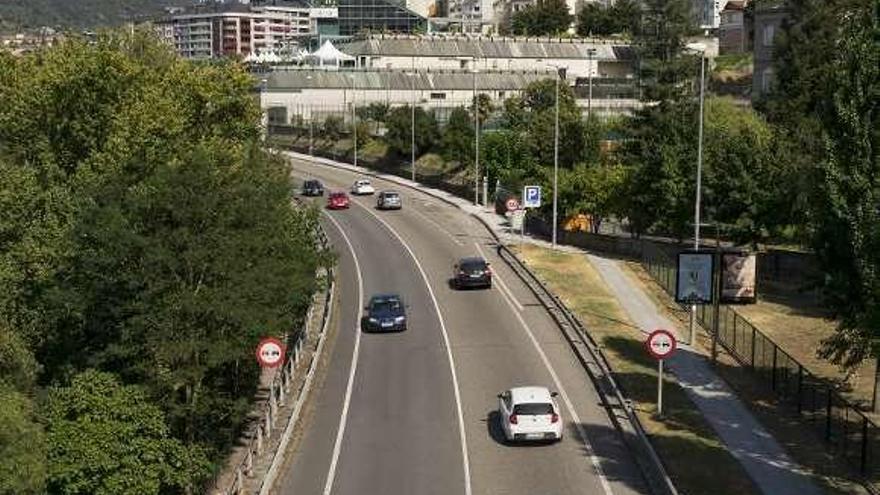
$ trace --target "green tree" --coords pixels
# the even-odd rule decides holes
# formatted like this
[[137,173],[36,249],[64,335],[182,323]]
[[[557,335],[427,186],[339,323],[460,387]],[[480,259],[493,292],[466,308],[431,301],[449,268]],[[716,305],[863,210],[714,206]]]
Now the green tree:
[[[525,117],[523,126],[519,129],[521,136],[529,146],[530,153],[541,165],[552,166],[554,160],[556,83],[552,78],[531,83],[524,91],[521,98],[522,110]],[[559,162],[561,167],[570,167],[584,158],[585,146],[585,127],[571,88],[562,80],[559,84]]]
[[566,32],[572,23],[572,17],[565,0],[537,0],[536,4],[528,6],[513,15],[511,26],[513,33],[519,35],[533,36],[554,35]]
[[46,464],[46,449],[45,438],[41,425],[37,422],[33,401],[10,384],[0,379],[0,422],[3,426],[0,430],[0,494],[9,495],[39,494],[45,492]]
[[[833,77],[826,103],[830,110],[821,115],[827,153],[819,165],[820,181],[814,210],[815,250],[825,275],[823,290],[826,301],[839,321],[837,333],[823,344],[822,355],[848,368],[854,367],[867,358],[880,356],[880,197],[880,38],[880,5],[850,10],[842,27],[839,44],[834,61]],[[878,386],[875,382],[875,409],[880,402],[877,398]],[[880,378],[880,365],[875,375]]]
[[[389,148],[400,156],[410,156],[412,145],[412,109],[408,106],[401,106],[393,109],[388,117],[386,138]],[[433,113],[426,112],[422,107],[415,107],[415,138],[416,158],[428,152],[437,144],[440,138],[440,133],[438,125]]]
[[196,489],[191,480],[204,477],[208,469],[207,460],[202,452],[194,448],[188,448],[170,436],[161,410],[150,402],[141,388],[122,385],[112,374],[93,371],[87,371],[75,376],[69,387],[57,387],[50,390],[45,411],[48,441],[48,488],[51,493],[74,494],[159,494],[171,489]]
[[340,116],[331,115],[327,117],[322,125],[321,131],[326,139],[332,142],[336,141],[343,135],[343,120]]
[[519,191],[527,178],[534,177],[540,174],[540,168],[532,156],[526,144],[515,131],[505,129],[487,132],[482,135],[480,148],[481,158],[480,163],[485,169],[491,185],[498,180],[504,188],[514,191]]
[[689,0],[646,0],[639,30],[634,40],[636,44],[644,99],[651,102],[683,99],[695,94],[693,82],[698,75],[699,62],[696,56],[684,53],[686,37],[694,33],[696,27],[691,13]]
[[473,158],[475,137],[472,119],[469,113],[462,107],[457,107],[450,114],[447,122],[442,132],[441,145],[443,157],[448,161],[455,161],[461,164],[469,163]]
[[631,35],[638,32],[641,20],[641,6],[636,0],[617,0],[614,4],[607,6],[597,3],[589,3],[583,6],[577,13],[577,33],[581,36],[605,36],[627,34]]
[[591,227],[593,232],[597,232],[603,220],[612,215],[620,215],[622,211],[622,199],[625,193],[626,177],[627,169],[621,165],[615,164],[604,165],[598,164],[579,164],[570,169],[564,169],[560,171],[559,182],[559,204],[563,217],[569,217],[580,214],[586,214],[592,217]]

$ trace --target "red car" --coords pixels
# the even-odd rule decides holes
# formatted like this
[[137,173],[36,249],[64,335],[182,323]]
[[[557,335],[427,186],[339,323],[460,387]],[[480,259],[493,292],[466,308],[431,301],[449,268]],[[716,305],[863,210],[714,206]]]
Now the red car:
[[345,209],[349,208],[350,204],[350,200],[346,193],[342,192],[332,192],[328,197],[327,209]]

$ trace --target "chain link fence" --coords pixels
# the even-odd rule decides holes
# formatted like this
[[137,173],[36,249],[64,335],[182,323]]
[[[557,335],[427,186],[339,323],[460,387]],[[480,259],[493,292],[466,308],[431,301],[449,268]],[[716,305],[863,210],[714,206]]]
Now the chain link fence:
[[[869,489],[876,493],[880,487],[880,465],[876,458],[880,443],[880,429],[858,407],[845,399],[832,384],[814,375],[759,329],[729,306],[720,306],[717,341],[734,359],[739,366],[749,369],[757,382],[777,399],[774,403],[781,413],[795,413],[805,423],[814,427],[824,440],[828,451],[836,457],[843,459],[864,478]],[[675,292],[676,263],[673,257],[646,242],[642,252],[641,264],[667,293],[673,296]],[[714,329],[714,311],[710,305],[698,306],[697,321],[704,329]]]

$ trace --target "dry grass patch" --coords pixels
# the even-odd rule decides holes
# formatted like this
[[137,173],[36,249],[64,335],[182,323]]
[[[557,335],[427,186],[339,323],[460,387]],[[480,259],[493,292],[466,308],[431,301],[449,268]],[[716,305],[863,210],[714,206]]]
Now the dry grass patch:
[[626,396],[632,400],[641,421],[680,492],[688,494],[743,495],[760,493],[742,467],[729,452],[674,379],[667,373],[664,388],[664,418],[656,419],[656,362],[647,355],[643,345],[641,332],[632,324],[618,302],[608,291],[600,276],[583,255],[562,253],[531,245],[524,245],[520,256],[577,315],[603,349]]

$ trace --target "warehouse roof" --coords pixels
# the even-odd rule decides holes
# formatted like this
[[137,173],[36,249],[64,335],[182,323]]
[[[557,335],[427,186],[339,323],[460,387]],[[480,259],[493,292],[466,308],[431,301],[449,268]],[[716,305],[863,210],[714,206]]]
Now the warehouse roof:
[[634,52],[631,45],[615,40],[585,39],[522,38],[500,37],[426,36],[371,36],[338,45],[343,52],[357,56],[410,56],[466,58],[526,58],[549,59],[588,59],[590,49],[595,50],[593,57],[602,60],[633,60]]
[[553,77],[553,73],[545,71],[490,71],[474,73],[465,71],[419,71],[412,77],[410,72],[385,70],[359,70],[337,71],[297,69],[288,71],[277,71],[264,75],[267,91],[280,91],[310,89],[350,89],[354,87],[358,90],[410,90],[414,87],[419,90],[473,90],[475,76],[478,90],[521,90],[532,82]]

